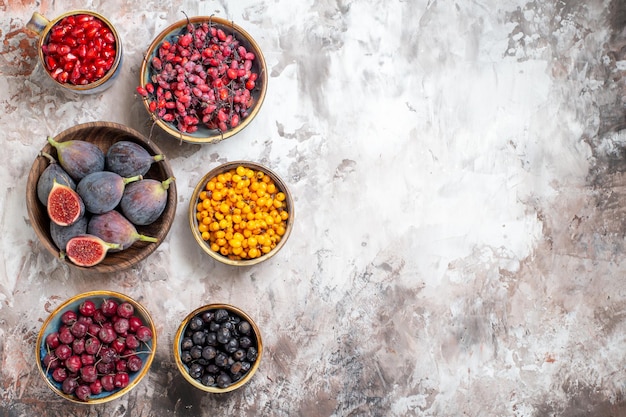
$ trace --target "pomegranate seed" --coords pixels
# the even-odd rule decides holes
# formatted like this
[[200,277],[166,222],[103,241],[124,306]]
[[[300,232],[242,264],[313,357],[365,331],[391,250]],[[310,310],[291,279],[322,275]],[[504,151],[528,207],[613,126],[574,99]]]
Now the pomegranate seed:
[[[65,17],[52,28],[46,44],[42,48],[46,66],[52,77],[59,83],[69,83],[81,85],[96,81],[104,76],[112,66],[117,52],[113,32],[101,21],[92,15],[84,14],[79,14]],[[57,68],[63,68],[63,72],[57,72]],[[73,62],[81,62],[77,67]]]

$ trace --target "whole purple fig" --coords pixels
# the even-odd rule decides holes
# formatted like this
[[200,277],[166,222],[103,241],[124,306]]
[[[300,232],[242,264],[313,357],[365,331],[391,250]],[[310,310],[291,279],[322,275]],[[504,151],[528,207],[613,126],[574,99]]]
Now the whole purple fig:
[[171,177],[166,180],[161,182],[153,179],[146,179],[128,184],[124,191],[120,204],[122,212],[126,218],[136,225],[149,225],[158,219],[163,212],[167,203],[168,191],[170,185],[176,178]]

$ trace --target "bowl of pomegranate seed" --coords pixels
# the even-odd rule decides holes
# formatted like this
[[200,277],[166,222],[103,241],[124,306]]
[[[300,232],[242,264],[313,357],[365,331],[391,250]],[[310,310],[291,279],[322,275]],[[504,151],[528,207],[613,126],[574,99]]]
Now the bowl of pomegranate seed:
[[241,387],[250,381],[260,365],[263,349],[261,334],[257,325],[247,313],[234,305],[216,303],[200,307],[188,314],[181,323],[174,338],[174,355],[177,366],[183,377],[193,386],[203,391],[213,393],[222,393],[232,391]]
[[157,335],[153,320],[147,310],[137,301],[126,295],[111,291],[91,291],[74,296],[57,307],[44,322],[38,334],[36,348],[36,356],[38,369],[51,390],[61,397],[76,403],[100,404],[119,398],[135,387],[148,372],[156,352]]
[[75,10],[63,14],[55,19],[50,20],[35,11],[25,28],[39,35],[38,48],[39,59],[50,78],[58,85],[70,91],[80,94],[90,94],[99,93],[110,87],[120,72],[123,54],[121,40],[119,34],[111,22],[101,15],[95,12],[86,10]]
[[154,122],[170,135],[182,141],[200,144],[215,143],[234,135],[249,125],[259,111],[266,95],[267,85],[267,71],[265,59],[258,44],[244,29],[230,21],[213,16],[198,16],[179,21],[166,28],[152,41],[142,62],[140,73],[140,83],[136,90],[142,98],[144,105]]
[[293,228],[295,215],[293,198],[286,184],[276,172],[261,164],[249,161],[231,161],[213,168],[199,180],[191,196],[188,216],[190,229],[194,238],[202,250],[218,262],[235,266],[251,266],[271,258],[284,246]]

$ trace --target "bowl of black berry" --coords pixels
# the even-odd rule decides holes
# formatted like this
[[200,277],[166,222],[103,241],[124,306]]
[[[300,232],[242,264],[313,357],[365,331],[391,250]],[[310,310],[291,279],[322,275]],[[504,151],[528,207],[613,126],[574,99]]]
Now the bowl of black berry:
[[256,41],[246,30],[229,20],[212,16],[197,16],[175,22],[158,34],[148,48],[141,66],[139,84],[136,89],[154,123],[172,137],[185,142],[200,144],[215,143],[235,135],[250,124],[261,108],[267,89],[267,66],[262,52]]
[[150,314],[140,303],[123,294],[110,291],[91,291],[74,296],[57,307],[44,322],[38,335],[36,347],[37,366],[46,383],[54,393],[71,402],[85,404],[98,404],[108,402],[121,397],[134,388],[148,372],[156,353],[156,330]]
[[174,339],[174,355],[176,364],[182,375],[191,385],[203,391],[213,393],[223,393],[235,390],[248,383],[257,370],[261,360],[263,348],[260,330],[250,316],[239,308],[228,304],[209,304],[192,311],[181,323]]

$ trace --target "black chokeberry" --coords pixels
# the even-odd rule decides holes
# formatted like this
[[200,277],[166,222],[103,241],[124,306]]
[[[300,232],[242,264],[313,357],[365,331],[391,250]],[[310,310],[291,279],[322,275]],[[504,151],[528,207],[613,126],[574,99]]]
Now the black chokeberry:
[[189,350],[194,344],[193,340],[189,337],[184,337],[181,343],[181,349],[184,350]]
[[244,335],[248,335],[250,333],[251,329],[251,325],[246,321],[242,321],[238,324],[237,328],[240,334]]
[[215,311],[215,315],[214,320],[217,323],[222,323],[226,322],[229,318],[229,314],[227,310],[223,309],[219,309]]
[[204,323],[201,317],[196,316],[192,318],[189,323],[189,328],[194,331],[201,329]]
[[196,331],[192,336],[192,340],[195,345],[204,345],[206,339],[206,335],[203,331],[199,330],[200,331]]
[[204,369],[203,366],[197,363],[192,363],[189,367],[189,373],[191,377],[195,379],[199,379],[202,377]]
[[198,359],[202,357],[202,347],[197,345],[194,345],[190,350],[191,357],[194,359]]
[[229,329],[225,328],[221,328],[216,332],[217,336],[217,341],[222,344],[224,344],[228,343],[231,338],[231,333]]
[[222,373],[218,376],[216,381],[219,387],[224,388],[228,387],[232,382],[232,381],[231,377],[227,374],[226,373]]

